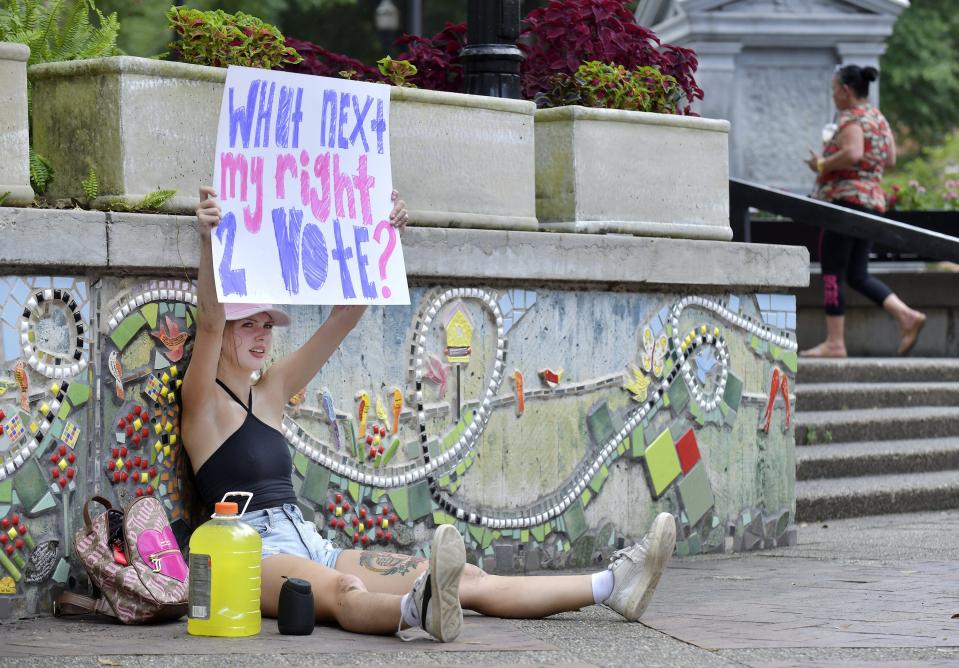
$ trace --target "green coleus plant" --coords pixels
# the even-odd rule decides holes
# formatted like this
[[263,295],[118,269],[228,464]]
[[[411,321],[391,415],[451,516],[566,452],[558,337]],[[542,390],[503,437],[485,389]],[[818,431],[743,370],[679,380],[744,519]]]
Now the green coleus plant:
[[206,11],[174,6],[168,11],[167,16],[171,26],[180,39],[169,46],[179,53],[182,62],[220,67],[234,65],[272,69],[299,63],[302,59],[295,49],[286,46],[284,37],[277,28],[255,17],[239,12],[231,14],[218,10]]
[[550,88],[537,94],[536,101],[540,107],[553,107],[574,104],[593,107],[672,114],[677,113],[677,107],[681,99],[681,91],[674,76],[662,74],[658,68],[651,66],[641,66],[630,70],[623,66],[595,61],[589,61],[581,64],[573,75],[559,73],[550,78]]

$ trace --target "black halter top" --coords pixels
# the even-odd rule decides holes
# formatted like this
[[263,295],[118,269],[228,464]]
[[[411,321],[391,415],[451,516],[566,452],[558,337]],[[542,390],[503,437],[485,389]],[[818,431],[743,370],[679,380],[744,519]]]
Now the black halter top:
[[211,507],[228,492],[238,491],[251,492],[253,496],[247,508],[248,512],[297,502],[291,478],[293,466],[290,450],[283,435],[276,429],[266,424],[252,413],[252,387],[246,405],[220,380],[216,379],[217,384],[235,401],[246,409],[246,419],[203,464],[196,474],[196,487],[205,507]]

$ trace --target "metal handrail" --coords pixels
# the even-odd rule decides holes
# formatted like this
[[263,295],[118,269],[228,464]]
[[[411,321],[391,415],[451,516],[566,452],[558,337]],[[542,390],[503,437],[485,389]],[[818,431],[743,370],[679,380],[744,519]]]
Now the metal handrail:
[[920,228],[884,217],[858,211],[808,197],[738,179],[730,178],[729,183],[730,209],[731,219],[746,221],[750,207],[789,218],[795,221],[855,237],[872,241],[897,250],[914,253],[934,259],[954,261],[959,260],[959,238]]

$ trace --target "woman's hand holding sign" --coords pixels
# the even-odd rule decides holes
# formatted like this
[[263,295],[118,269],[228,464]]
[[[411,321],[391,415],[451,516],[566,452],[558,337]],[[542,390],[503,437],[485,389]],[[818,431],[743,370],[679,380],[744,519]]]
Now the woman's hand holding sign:
[[216,192],[211,186],[204,186],[199,189],[199,194],[200,202],[196,210],[198,231],[202,237],[209,237],[212,230],[219,224],[221,216],[221,211]]

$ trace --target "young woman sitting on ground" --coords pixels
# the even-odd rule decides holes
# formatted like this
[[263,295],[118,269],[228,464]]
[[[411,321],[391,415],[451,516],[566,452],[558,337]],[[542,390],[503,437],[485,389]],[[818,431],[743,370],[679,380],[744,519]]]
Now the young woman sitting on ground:
[[[201,188],[197,219],[200,242],[197,324],[192,356],[181,390],[181,430],[187,479],[194,473],[196,495],[206,509],[232,489],[254,493],[243,519],[262,536],[262,613],[275,617],[283,576],[302,578],[312,584],[316,622],[335,623],[349,632],[388,634],[418,626],[439,641],[450,642],[460,634],[463,608],[502,618],[537,618],[602,602],[632,622],[638,619],[647,606],[675,545],[675,521],[668,513],[659,514],[643,541],[616,553],[608,569],[591,575],[500,577],[465,563],[465,546],[454,526],[441,525],[433,535],[429,560],[400,554],[338,549],[301,516],[291,476],[292,460],[280,427],[287,399],[309,383],[364,314],[365,306],[334,306],[326,320],[300,348],[264,369],[271,352],[273,327],[288,325],[289,316],[267,304],[219,304],[213,278],[211,232],[220,222],[221,211],[212,188]],[[401,231],[409,218],[404,203],[395,196],[390,222]],[[254,372],[263,372],[255,384],[251,381]]]

